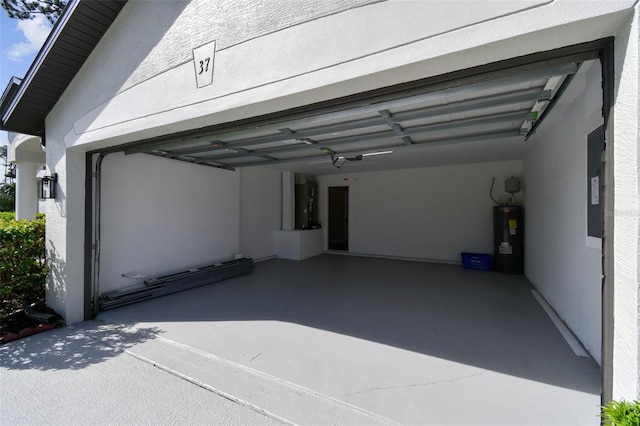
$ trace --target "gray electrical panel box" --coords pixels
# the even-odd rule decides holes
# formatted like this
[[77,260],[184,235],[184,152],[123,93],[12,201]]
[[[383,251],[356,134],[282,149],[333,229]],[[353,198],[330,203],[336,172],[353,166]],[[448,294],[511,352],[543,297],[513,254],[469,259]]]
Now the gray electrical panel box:
[[602,153],[605,147],[604,140],[604,129],[602,126],[597,129],[588,135],[587,142],[587,195],[587,236],[602,238],[603,219],[602,180],[603,176],[602,171]]

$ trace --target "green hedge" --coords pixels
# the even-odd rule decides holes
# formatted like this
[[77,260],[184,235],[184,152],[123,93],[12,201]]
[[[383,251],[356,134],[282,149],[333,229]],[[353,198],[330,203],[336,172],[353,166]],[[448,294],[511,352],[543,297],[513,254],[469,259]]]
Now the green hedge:
[[35,220],[15,220],[13,213],[0,213],[0,296],[2,304],[2,311],[6,314],[8,310],[19,309],[33,302],[43,300],[47,270],[45,263],[45,215],[39,214]]
[[15,213],[11,211],[0,211],[0,222],[8,221],[10,220],[14,220],[15,216]]

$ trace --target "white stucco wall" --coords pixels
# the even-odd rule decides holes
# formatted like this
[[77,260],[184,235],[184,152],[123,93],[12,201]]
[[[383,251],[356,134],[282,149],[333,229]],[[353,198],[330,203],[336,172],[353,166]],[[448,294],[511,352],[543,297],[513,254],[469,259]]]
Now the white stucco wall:
[[[493,253],[493,202],[489,196],[492,177],[496,178],[493,197],[505,199],[504,180],[512,176],[521,177],[522,161],[505,161],[499,162],[458,165],[367,173],[348,173],[348,164],[342,174],[318,176],[320,219],[326,234],[328,186],[349,186],[349,252],[353,253],[460,263],[460,252]],[[522,193],[517,193],[516,204],[520,202]]]
[[[83,320],[85,303],[84,248],[84,234],[85,214],[84,210],[85,192],[84,184],[85,154],[74,150],[67,150],[63,140],[51,137],[47,149],[47,165],[48,173],[58,173],[58,182],[56,198],[45,201],[45,213],[47,217],[46,236],[46,252],[49,271],[46,294],[46,303],[64,317],[66,322],[72,324]],[[51,124],[52,134],[56,134],[57,124],[64,126],[63,122],[57,123]]]
[[537,132],[531,139],[533,143],[524,161],[524,179],[527,190],[525,194],[525,224],[528,231],[525,241],[525,274],[581,341],[592,356],[600,363],[601,343],[601,291],[602,283],[601,242],[599,238],[587,237],[587,135],[603,124],[600,62],[594,61],[582,67],[554,110],[554,114],[540,126]]
[[638,60],[639,46],[639,16],[637,6],[635,12],[623,26],[616,39],[615,50],[615,77],[616,83],[613,115],[610,121],[613,137],[613,172],[614,198],[613,211],[607,212],[613,223],[613,282],[614,288],[613,385],[613,399],[640,399],[640,259],[640,192],[639,107],[639,83],[638,72],[640,65]]
[[239,250],[239,173],[201,166],[197,166],[142,154],[127,156],[118,153],[105,156],[102,166],[100,292],[112,290],[139,282],[122,276],[122,274],[140,273],[155,277],[231,259]]
[[[339,1],[332,7],[310,12],[303,7],[298,8],[300,15],[284,27],[272,18],[291,10],[291,2],[272,3],[271,13],[258,14],[244,2],[221,1],[218,8],[205,0],[187,3],[175,2],[160,8],[148,2],[129,2],[86,63],[61,100],[62,104],[73,106],[65,111],[57,110],[54,115],[67,122],[74,135],[67,142],[76,147],[109,146],[142,138],[244,118],[483,64],[490,62],[613,35],[625,19],[632,1],[583,3],[578,9],[572,1],[475,2],[472,8],[464,2],[379,2],[347,10]],[[191,50],[197,46],[215,40],[220,49],[216,52],[212,85],[197,89]],[[239,23],[255,29],[249,31],[232,30]],[[138,25],[144,21],[155,25]]]

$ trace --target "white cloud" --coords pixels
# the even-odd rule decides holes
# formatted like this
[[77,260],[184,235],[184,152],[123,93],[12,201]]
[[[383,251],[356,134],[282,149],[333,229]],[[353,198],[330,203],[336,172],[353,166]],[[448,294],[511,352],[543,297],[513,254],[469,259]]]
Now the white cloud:
[[31,55],[39,50],[46,39],[51,29],[50,25],[46,18],[42,15],[36,15],[34,19],[19,21],[15,31],[21,31],[26,41],[24,42],[19,42],[12,45],[7,53],[9,59],[16,62],[21,60],[23,57]]

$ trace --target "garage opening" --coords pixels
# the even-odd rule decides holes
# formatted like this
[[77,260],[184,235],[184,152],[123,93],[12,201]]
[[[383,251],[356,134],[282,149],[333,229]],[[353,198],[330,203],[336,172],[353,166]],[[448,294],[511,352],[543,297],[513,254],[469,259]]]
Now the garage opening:
[[[223,201],[240,204],[240,220],[223,212],[216,233],[239,227],[253,249],[265,241],[251,235],[261,234],[259,216],[276,210],[269,199],[284,194],[278,172],[302,173],[318,177],[322,249],[378,257],[454,263],[464,249],[491,251],[483,242],[491,238],[489,185],[493,176],[500,182],[516,173],[523,178],[523,189],[514,202],[525,204],[525,275],[579,337],[592,356],[600,363],[602,250],[600,239],[586,234],[588,195],[586,159],[587,134],[606,123],[609,93],[599,85],[609,80],[607,62],[597,63],[608,40],[498,63],[447,75],[257,118],[145,140],[101,153],[108,154],[113,203],[123,205],[122,195],[115,188],[124,187],[132,170],[149,170],[150,184],[136,194],[152,200],[144,213],[149,215],[172,209],[183,225],[178,230],[162,229],[179,241],[185,231],[200,227],[189,236],[197,240],[213,214],[219,214],[219,204],[209,203],[207,214],[162,204],[156,185],[185,195],[195,187],[213,201],[209,191],[229,197],[228,187],[239,186],[240,191]],[[111,268],[121,274],[127,261],[124,253]],[[169,259],[158,247],[149,263]],[[216,169],[215,177],[207,172],[186,172],[183,166],[195,170]],[[305,235],[296,235],[301,252],[305,250]],[[111,251],[120,245],[115,234],[110,236]],[[190,202],[186,195],[174,204],[187,207]],[[266,181],[266,170],[276,173],[277,177]],[[101,283],[117,282],[105,276]],[[580,284],[587,276],[589,288]],[[188,250],[179,259],[185,264]],[[272,249],[260,246],[263,254]],[[145,230],[151,236],[159,230]],[[589,105],[588,113],[579,105]]]

